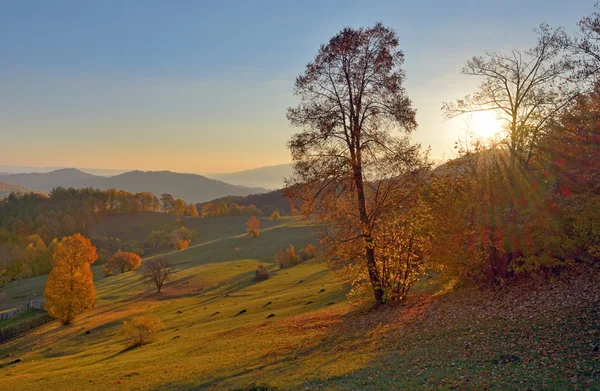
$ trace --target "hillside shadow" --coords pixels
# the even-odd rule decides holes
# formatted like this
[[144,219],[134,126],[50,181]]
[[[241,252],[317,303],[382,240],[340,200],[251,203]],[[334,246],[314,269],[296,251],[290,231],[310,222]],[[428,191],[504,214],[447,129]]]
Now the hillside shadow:
[[[378,351],[379,347],[387,345],[387,341],[378,335],[378,330],[385,330],[388,334],[391,330],[400,331],[404,327],[423,318],[430,304],[431,296],[418,295],[412,297],[403,304],[392,306],[382,306],[378,308],[359,308],[344,314],[333,315],[333,324],[327,326],[327,331],[321,338],[304,347],[275,360],[270,357],[268,353],[247,364],[250,366],[231,374],[216,376],[199,383],[176,382],[169,385],[175,389],[197,390],[214,389],[229,389],[223,385],[231,383],[242,384],[249,381],[245,376],[254,374],[253,380],[258,380],[259,383],[269,383],[269,379],[277,378],[280,373],[293,373],[298,371],[298,363],[305,362],[311,362],[317,355],[320,368],[337,362],[340,352],[352,352],[359,351],[372,354],[374,358],[365,366],[338,376],[324,379],[316,377],[306,379],[301,385],[297,384],[280,390],[291,389],[303,389],[307,386],[338,378],[343,380],[349,373],[369,373],[371,362],[375,363],[385,359]],[[323,326],[318,324],[308,324],[301,326],[308,330]],[[365,336],[374,336],[374,340],[365,345]],[[354,386],[346,389],[361,389]],[[159,386],[156,391],[165,389]],[[265,364],[251,365],[262,362]],[[315,389],[308,386],[306,389]]]
[[126,347],[118,352],[99,360],[94,363],[95,364],[111,360],[123,354],[136,349],[139,346],[129,346],[131,347]]

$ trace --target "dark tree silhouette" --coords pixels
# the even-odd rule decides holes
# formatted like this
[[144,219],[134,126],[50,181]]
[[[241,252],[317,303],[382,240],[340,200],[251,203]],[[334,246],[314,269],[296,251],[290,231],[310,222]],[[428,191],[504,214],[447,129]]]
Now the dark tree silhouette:
[[509,152],[511,164],[521,163],[528,166],[540,140],[551,120],[557,117],[578,95],[579,91],[572,78],[572,63],[563,57],[566,36],[561,29],[554,30],[546,25],[541,25],[537,31],[538,41],[535,47],[524,52],[513,50],[509,53],[487,53],[483,56],[473,57],[462,70],[463,75],[475,76],[483,79],[477,92],[454,102],[444,104],[442,108],[449,119],[463,114],[484,111],[494,111],[503,123],[506,137],[504,141]]
[[590,15],[581,19],[579,23],[579,33],[572,38],[567,40],[567,47],[570,52],[572,59],[583,77],[591,77],[593,83],[595,82],[600,71],[600,3],[596,3],[594,12]]
[[287,116],[292,125],[303,128],[301,132],[294,135],[289,143],[294,163],[294,177],[288,181],[287,195],[297,213],[307,216],[312,215],[334,229],[327,232],[333,248],[342,243],[353,244],[360,243],[361,252],[339,256],[350,261],[364,258],[376,302],[381,303],[385,301],[380,274],[376,266],[376,257],[372,234],[382,212],[390,203],[398,182],[391,180],[420,166],[418,147],[410,146],[406,137],[394,136],[393,131],[398,130],[408,133],[416,128],[415,112],[403,86],[405,74],[401,67],[404,61],[404,54],[399,48],[398,37],[394,31],[379,23],[369,28],[345,28],[320,49],[314,60],[307,65],[304,73],[295,80],[295,93],[302,100],[297,107],[289,108]]
[[170,277],[175,271],[175,270],[170,259],[166,257],[158,257],[145,261],[143,265],[143,274],[142,278],[148,285],[152,285],[156,287],[158,293],[160,293],[162,288],[165,283],[170,281]]

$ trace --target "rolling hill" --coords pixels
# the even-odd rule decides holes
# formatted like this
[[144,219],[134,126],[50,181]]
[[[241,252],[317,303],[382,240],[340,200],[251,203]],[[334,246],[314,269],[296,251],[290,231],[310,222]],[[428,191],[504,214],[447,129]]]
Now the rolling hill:
[[[254,205],[261,210],[266,206],[272,206],[281,212],[286,214],[292,212],[288,201],[285,197],[283,189],[280,189],[266,193],[256,194],[252,194],[244,197],[240,196],[229,196],[216,199],[210,201],[211,203],[216,204],[223,202],[227,204],[235,203],[241,206],[245,206]],[[204,203],[200,203],[199,208],[201,209]]]
[[282,165],[269,166],[241,171],[232,173],[217,174],[207,175],[211,178],[233,184],[247,186],[258,186],[270,189],[278,189],[284,187],[284,178],[290,177],[292,173],[292,164],[280,164]]
[[9,183],[0,182],[0,201],[6,197],[7,197],[12,193],[26,193],[30,192],[39,193],[46,193],[42,191],[29,189],[18,185],[8,184]]
[[239,196],[246,196],[251,194],[267,192],[265,189],[233,185],[199,175],[175,173],[168,171],[133,171],[110,177],[105,177],[89,174],[73,168],[56,170],[48,173],[38,173],[16,174],[2,176],[2,181],[13,185],[50,191],[57,186],[79,188],[91,187],[104,190],[113,188],[133,192],[140,192],[147,191],[159,196],[163,193],[170,193],[176,198],[181,198],[188,202],[203,202],[213,199],[230,195]]

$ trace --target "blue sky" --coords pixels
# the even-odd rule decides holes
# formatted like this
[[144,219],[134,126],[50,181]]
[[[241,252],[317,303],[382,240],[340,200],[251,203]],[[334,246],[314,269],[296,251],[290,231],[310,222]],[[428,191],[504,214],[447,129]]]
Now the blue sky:
[[451,157],[453,144],[461,130],[458,121],[444,121],[439,110],[443,101],[452,100],[473,91],[478,81],[460,75],[460,69],[469,58],[484,52],[529,48],[536,40],[532,29],[543,21],[575,31],[577,20],[593,11],[593,1],[522,0],[486,1],[459,0],[449,1],[222,1],[21,1],[0,1],[0,164],[136,169],[167,169],[183,172],[223,172],[289,162],[286,142],[295,130],[289,126],[285,117],[286,108],[297,103],[292,91],[294,79],[317,52],[319,46],[345,26],[365,26],[381,21],[396,30],[406,56],[407,90],[418,111],[419,130],[413,135],[414,140],[431,147],[433,158]]

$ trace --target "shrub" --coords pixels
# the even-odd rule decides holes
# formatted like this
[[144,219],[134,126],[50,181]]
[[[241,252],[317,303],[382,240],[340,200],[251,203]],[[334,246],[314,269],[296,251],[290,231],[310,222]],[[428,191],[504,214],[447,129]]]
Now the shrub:
[[310,244],[308,244],[306,248],[301,250],[300,249],[299,255],[300,257],[302,262],[312,259],[316,257],[316,250],[314,245]]
[[260,221],[257,217],[253,216],[248,220],[247,225],[247,232],[248,232],[250,236],[255,238],[259,236],[260,234]]
[[186,240],[180,240],[175,243],[175,248],[178,250],[182,250],[187,249],[190,243],[190,241]]
[[149,236],[145,240],[145,246],[148,248],[155,249],[168,247],[170,243],[170,236],[168,232],[164,230],[156,230],[151,232]]
[[271,214],[270,219],[271,221],[275,221],[280,219],[280,213],[277,211],[275,211]]
[[163,325],[159,318],[151,314],[136,316],[130,321],[124,321],[123,326],[122,333],[125,339],[125,344],[129,347],[141,346],[151,342],[154,340],[156,332],[163,328]]
[[294,246],[290,245],[286,250],[279,250],[275,256],[275,260],[279,268],[285,268],[294,266],[298,264],[302,261],[300,257],[296,254]]
[[256,281],[263,281],[269,279],[270,276],[268,271],[265,266],[261,265],[259,265],[256,271],[254,279]]
[[113,275],[114,269],[115,269],[107,260],[102,266],[102,270],[105,277],[107,277]]

